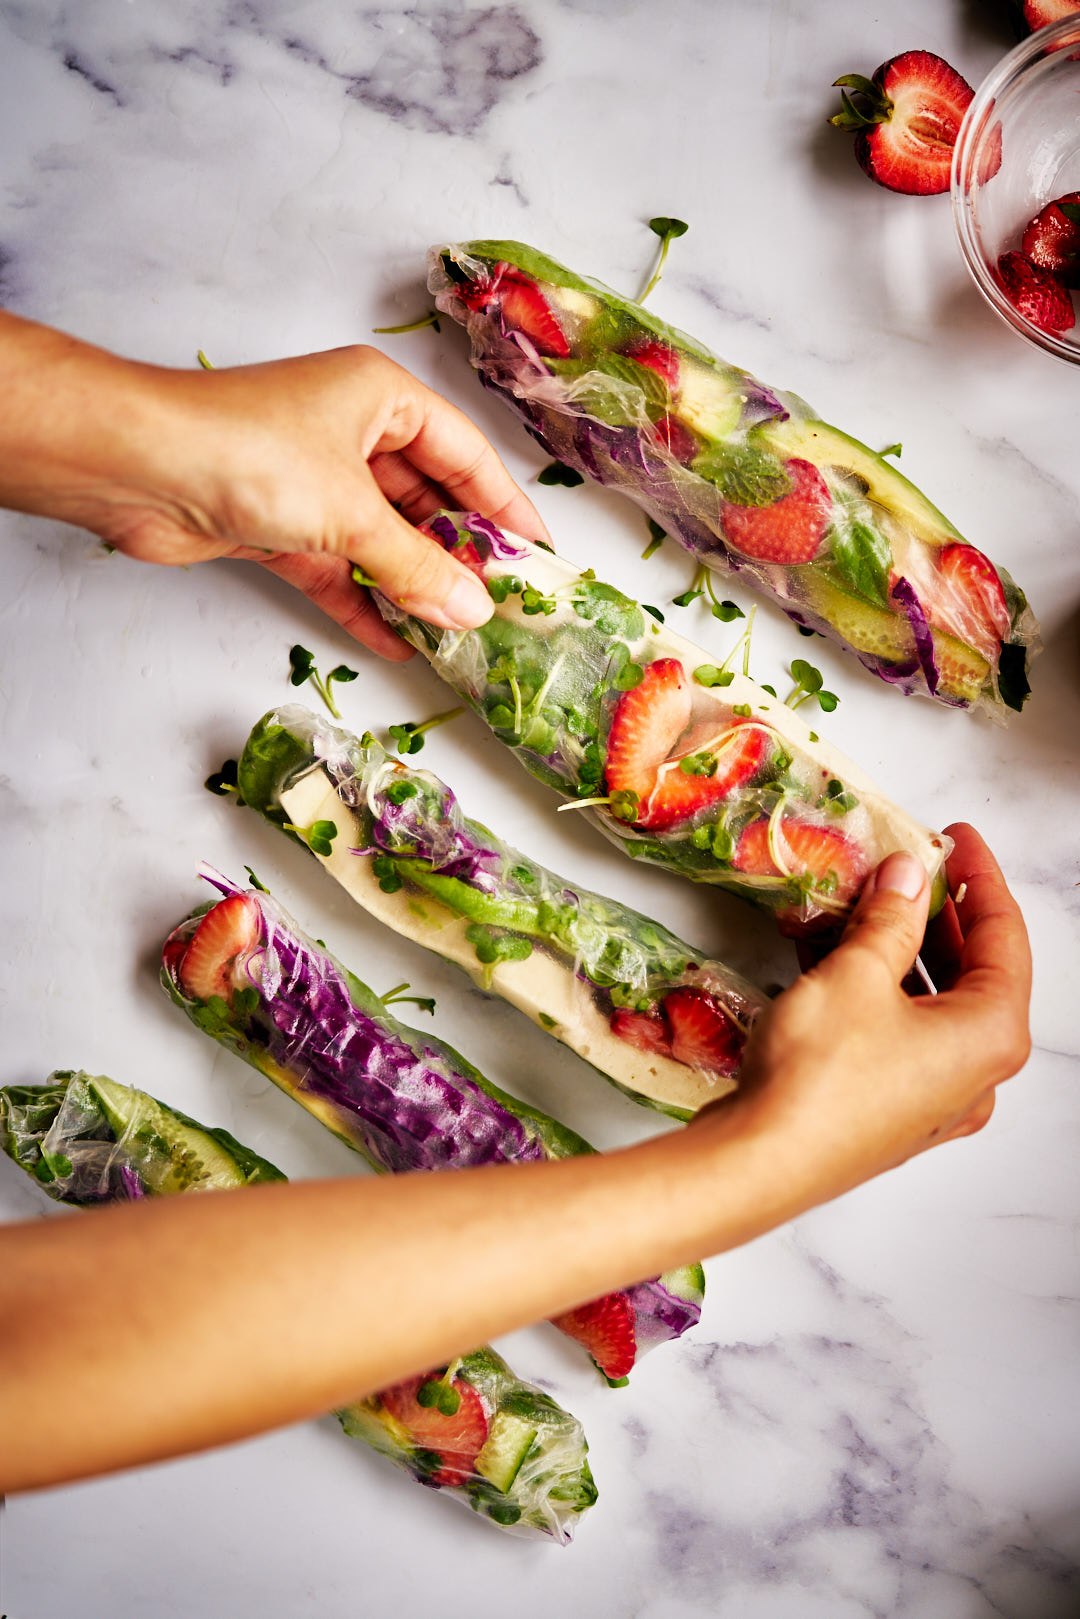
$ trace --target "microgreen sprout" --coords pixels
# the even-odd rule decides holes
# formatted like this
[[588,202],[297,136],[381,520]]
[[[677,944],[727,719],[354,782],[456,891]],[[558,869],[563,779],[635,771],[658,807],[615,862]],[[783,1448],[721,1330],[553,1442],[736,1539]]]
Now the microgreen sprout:
[[752,705],[748,704],[739,704],[733,705],[732,711],[735,716],[748,719],[752,716]]
[[438,714],[423,722],[407,722],[389,726],[389,734],[394,739],[397,751],[403,754],[413,754],[421,751],[424,745],[424,736],[427,731],[451,720],[464,712],[464,706],[458,706],[448,711]]
[[648,613],[662,625],[665,621],[664,613],[656,607],[646,603],[641,603],[642,610]]
[[215,368],[212,362],[211,363],[201,347],[197,352],[197,359],[201,368],[205,370],[214,370]]
[[690,589],[673,599],[673,604],[683,607],[705,594],[709,598],[712,616],[723,622],[729,622],[745,616],[742,609],[732,601],[719,599],[714,590],[710,571],[703,563],[697,570]]
[[239,796],[238,777],[238,761],[234,759],[227,759],[218,770],[205,779],[204,788],[218,796],[236,795],[238,802],[242,802]]
[[707,751],[697,753],[684,756],[680,761],[680,771],[685,774],[694,776],[711,777],[715,776],[718,765],[717,754]]
[[416,1396],[417,1402],[421,1407],[437,1409],[442,1415],[450,1417],[456,1415],[460,1407],[461,1396],[451,1385],[461,1365],[461,1359],[450,1362],[441,1378],[428,1380],[419,1386]]
[[887,446],[880,451],[881,456],[892,456],[898,459],[902,456],[902,443],[897,442]]
[[666,216],[657,216],[649,221],[649,229],[660,238],[661,246],[658,260],[652,275],[639,297],[638,302],[643,303],[658,283],[661,277],[671,241],[686,234],[689,228],[687,224],[681,220]]
[[261,892],[269,893],[269,889],[261,881],[249,865],[245,865],[244,869],[248,874],[252,887]]
[[826,786],[823,802],[823,807],[830,812],[838,815],[846,813],[856,807],[859,801],[857,797],[847,789],[842,781],[836,778],[830,778]]
[[804,660],[798,659],[792,661],[790,671],[795,684],[785,700],[785,704],[794,710],[801,706],[806,700],[815,699],[823,711],[831,712],[837,707],[839,699],[836,695],[823,689],[823,677],[819,671]]
[[636,820],[640,804],[640,796],[632,789],[620,789],[606,796],[589,796],[558,806],[558,812],[585,808],[595,806],[609,806],[612,816],[616,819],[630,823]]
[[647,523],[650,540],[642,554],[642,560],[647,561],[661,548],[664,540],[667,536],[665,531],[654,519],[648,518]]
[[415,783],[406,779],[396,779],[386,789],[386,796],[391,803],[399,806],[408,799],[418,794],[418,789]]
[[339,720],[341,716],[331,694],[331,687],[334,682],[347,683],[358,678],[358,672],[341,663],[330,671],[325,678],[320,676],[315,666],[313,653],[299,644],[295,644],[289,651],[291,685],[298,686],[310,680],[332,716]]
[[393,893],[398,891],[403,887],[403,882],[396,869],[394,861],[387,855],[378,855],[372,861],[371,868],[374,876],[378,879],[380,888],[385,893]]
[[282,823],[284,830],[298,836],[314,854],[327,857],[331,854],[333,841],[338,830],[334,822],[329,820],[316,820],[308,829],[288,822]]
[[799,624],[797,628],[799,634],[805,637],[811,637],[819,633],[810,626]]
[[569,488],[576,487],[584,483],[584,476],[574,469],[558,461],[553,461],[542,469],[537,476],[537,483],[546,486],[564,486]]
[[409,333],[429,327],[433,327],[436,333],[440,332],[438,310],[430,310],[420,317],[410,322],[372,329],[373,333],[384,335],[395,335]]
[[478,960],[487,967],[505,960],[526,960],[532,953],[532,945],[529,939],[497,929],[482,923],[473,923],[465,930],[465,937],[473,945]]
[[734,672],[715,665],[704,664],[694,669],[693,678],[700,684],[706,687],[723,687],[731,684],[734,679]]
[[411,985],[406,980],[392,989],[379,997],[384,1007],[388,1007],[392,1004],[402,1004],[407,1003],[414,1004],[419,1008],[434,1016],[436,1002],[434,998],[409,995],[403,993],[410,989]]

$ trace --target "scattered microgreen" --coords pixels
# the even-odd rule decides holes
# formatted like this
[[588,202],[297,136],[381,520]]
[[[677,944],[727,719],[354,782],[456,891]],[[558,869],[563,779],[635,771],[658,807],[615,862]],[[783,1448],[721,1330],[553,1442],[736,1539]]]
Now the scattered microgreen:
[[718,598],[714,590],[710,571],[703,563],[698,569],[688,590],[673,599],[673,604],[684,608],[706,593],[709,599],[712,616],[723,622],[729,622],[745,616],[743,610],[730,600]]
[[396,869],[394,862],[389,856],[380,855],[373,858],[371,867],[373,875],[378,879],[380,888],[385,893],[393,893],[398,891],[403,887],[403,882]]
[[40,1150],[40,1157],[34,1171],[35,1175],[44,1185],[56,1179],[61,1179],[71,1175],[73,1168],[72,1160],[62,1154],[49,1152],[43,1146]]
[[858,806],[859,799],[847,789],[842,781],[836,778],[830,778],[827,783],[823,801],[823,807],[834,814],[844,814]]
[[521,594],[525,589],[524,581],[514,575],[504,575],[491,578],[485,583],[491,599],[497,604],[503,604],[510,595]]
[[218,796],[236,795],[239,803],[238,770],[238,761],[234,759],[226,759],[218,771],[213,772],[204,782],[205,789]]
[[492,965],[503,960],[526,960],[532,953],[532,945],[529,939],[497,929],[482,923],[473,923],[466,929],[465,937],[473,946],[478,960],[485,965]]
[[406,980],[392,989],[379,997],[384,1007],[388,1007],[392,1004],[413,1004],[434,1016],[436,1006],[435,998],[409,995],[403,993],[411,988],[410,984]]
[[632,661],[627,661],[616,675],[613,682],[615,689],[624,692],[632,690],[641,684],[644,678],[644,667]]
[[437,310],[430,310],[421,317],[410,322],[372,329],[373,333],[380,334],[396,335],[409,333],[429,327],[433,327],[436,332],[440,332],[439,316]]
[[389,726],[389,734],[394,740],[397,752],[404,754],[413,754],[421,751],[424,745],[424,736],[429,730],[449,721],[464,712],[464,706],[459,706],[448,711],[438,714],[423,722],[406,722]]
[[811,731],[809,734],[809,740],[813,743],[818,743],[820,740],[819,735],[815,732]]
[[902,442],[896,442],[885,447],[880,452],[881,456],[892,456],[898,459],[902,456]]
[[648,613],[662,625],[665,621],[665,617],[661,610],[647,603],[641,603],[642,610]]
[[692,847],[698,850],[711,852],[716,860],[723,862],[730,861],[734,853],[734,839],[723,818],[716,822],[704,824],[694,829],[690,839]]
[[770,684],[766,683],[762,683],[761,689],[776,698],[778,694],[775,688]]
[[211,363],[201,347],[197,352],[197,360],[201,368],[205,370],[214,370],[215,368],[212,362]]
[[693,678],[700,684],[706,687],[723,687],[731,684],[734,679],[734,673],[721,667],[705,664],[694,669]]
[[546,486],[564,486],[569,488],[576,487],[584,483],[584,476],[574,469],[558,461],[553,461],[543,468],[537,475],[537,483]]
[[539,1021],[547,1028],[553,1028],[557,1026],[557,1020],[541,1010],[538,1014]]
[[661,241],[659,257],[652,275],[639,297],[638,302],[643,303],[660,280],[671,241],[686,234],[689,228],[685,221],[666,216],[657,216],[649,221],[649,228]]
[[750,718],[752,715],[752,706],[749,704],[735,704],[732,709],[733,714],[741,718]]
[[457,1359],[449,1364],[441,1379],[430,1379],[419,1386],[416,1396],[417,1403],[423,1407],[436,1409],[443,1415],[450,1417],[456,1415],[460,1407],[461,1395],[451,1386],[462,1361]]
[[248,874],[252,887],[261,892],[269,893],[269,889],[261,881],[249,865],[245,865],[244,869]]
[[[614,818],[630,823],[636,820],[640,804],[640,796],[631,789],[620,789],[607,796],[584,796],[575,801],[558,806],[558,812],[596,806],[608,806]],[[584,778],[586,772],[582,768],[578,773]],[[583,780],[582,786],[587,793],[588,788]],[[601,768],[596,780],[602,772]]]
[[642,554],[642,560],[647,561],[661,548],[664,540],[667,536],[665,531],[653,518],[647,518],[647,524],[650,540]]
[[315,666],[313,654],[300,644],[295,644],[289,651],[291,685],[298,686],[310,681],[334,718],[340,720],[341,716],[331,694],[332,683],[348,683],[358,678],[358,672],[341,663],[322,678]]
[[304,842],[314,854],[327,857],[331,854],[333,841],[338,830],[334,822],[329,820],[316,820],[310,827],[304,828],[288,822],[282,822],[284,830],[295,834]]
[[823,711],[830,712],[836,709],[839,699],[835,694],[823,689],[823,677],[819,671],[804,660],[797,659],[792,661],[790,671],[795,684],[785,700],[785,704],[794,710],[810,699],[816,700]]
[[799,624],[797,628],[799,634],[805,637],[811,637],[819,633],[810,626]]
[[706,751],[684,756],[680,761],[680,771],[685,774],[693,776],[712,777],[716,774],[718,759],[716,754]]
[[379,588],[378,581],[368,574],[357,564],[353,564],[351,571],[351,575],[353,582],[360,586],[367,588]]

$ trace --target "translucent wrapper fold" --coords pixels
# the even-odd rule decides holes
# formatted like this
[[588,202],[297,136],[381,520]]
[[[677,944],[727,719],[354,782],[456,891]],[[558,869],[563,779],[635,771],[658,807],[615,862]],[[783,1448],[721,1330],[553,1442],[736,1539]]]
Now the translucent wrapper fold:
[[820,419],[798,396],[769,389],[641,307],[520,242],[476,241],[435,247],[429,254],[429,283],[439,309],[467,328],[481,381],[505,400],[549,453],[578,472],[630,496],[699,561],[723,575],[733,574],[775,600],[796,623],[818,631],[855,654],[864,666],[905,693],[925,694],[950,707],[980,707],[1001,721],[1027,697],[1029,659],[1039,647],[1038,626],[1022,591],[961,534],[892,463]]
[[[542,1391],[518,1378],[492,1348],[484,1347],[423,1377],[413,1378],[335,1413],[347,1436],[362,1440],[427,1487],[450,1493],[493,1522],[516,1533],[570,1542],[579,1517],[597,1498],[580,1423]],[[0,1147],[56,1201],[86,1206],[286,1180],[281,1172],[224,1131],[206,1127],[143,1092],[82,1072],[55,1072],[44,1086],[0,1087]]]
[[[449,1045],[396,1019],[379,998],[324,949],[306,936],[265,891],[241,890],[207,867],[203,874],[227,898],[208,912],[196,912],[171,933],[163,949],[162,984],[198,1027],[266,1075],[381,1172],[427,1171],[564,1158],[594,1151],[578,1134],[499,1089]],[[621,1382],[644,1351],[681,1334],[699,1321],[705,1280],[700,1265],[692,1265],[625,1289],[559,1317],[554,1324],[586,1347],[609,1382]]]
[[331,822],[336,830],[328,849],[315,856],[363,907],[393,928],[462,967],[482,989],[500,995],[584,1058],[633,1099],[681,1119],[733,1088],[747,1029],[767,999],[722,963],[710,958],[631,908],[566,881],[465,815],[452,790],[431,771],[391,758],[369,733],[361,739],[294,704],[265,715],[253,729],[238,765],[242,801],[281,827]]
[[571,799],[629,856],[729,890],[770,911],[784,931],[795,934],[842,923],[869,872],[892,851],[907,850],[921,860],[932,883],[932,912],[945,901],[944,861],[950,842],[893,805],[857,765],[829,745],[795,712],[739,670],[711,663],[709,654],[648,615],[638,603],[546,550],[505,532],[493,546],[488,521],[443,512],[424,525],[485,581],[496,605],[491,620],[473,631],[447,631],[413,617],[377,593],[380,610],[515,754],[530,773]]

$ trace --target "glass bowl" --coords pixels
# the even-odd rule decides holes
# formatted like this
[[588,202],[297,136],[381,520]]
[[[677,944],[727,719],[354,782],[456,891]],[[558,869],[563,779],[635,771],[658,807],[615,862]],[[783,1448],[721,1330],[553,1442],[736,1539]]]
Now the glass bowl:
[[[996,278],[998,256],[1018,248],[1027,221],[1055,197],[1080,188],[1080,15],[1072,15],[1036,32],[1009,53],[978,89],[963,120],[954,151],[951,179],[953,214],[963,258],[984,299],[1012,329],[1044,351],[1072,364],[1080,364],[1080,324],[1061,334],[1043,331],[1012,306]],[[1000,150],[1000,168],[994,162]]]

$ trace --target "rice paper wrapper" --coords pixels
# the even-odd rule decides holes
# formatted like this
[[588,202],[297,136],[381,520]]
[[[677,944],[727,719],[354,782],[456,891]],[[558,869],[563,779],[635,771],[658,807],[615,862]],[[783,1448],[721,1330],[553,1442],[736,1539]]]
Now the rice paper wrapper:
[[[439,309],[467,328],[480,380],[509,404],[544,449],[572,470],[628,495],[696,558],[722,575],[734,574],[773,600],[798,624],[818,631],[853,653],[865,667],[903,692],[929,696],[950,707],[977,707],[1003,721],[1027,696],[1029,660],[1040,647],[1038,625],[1020,588],[962,535],[895,465],[821,419],[796,395],[769,388],[640,306],[520,242],[477,241],[437,246],[429,253],[429,284]],[[917,600],[925,638],[896,586]]]

